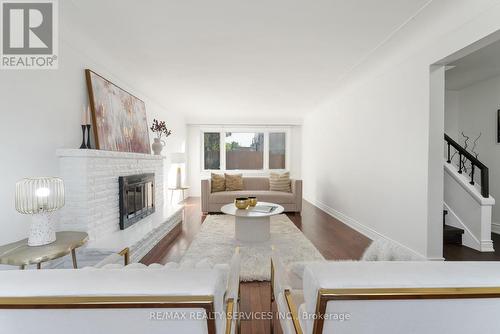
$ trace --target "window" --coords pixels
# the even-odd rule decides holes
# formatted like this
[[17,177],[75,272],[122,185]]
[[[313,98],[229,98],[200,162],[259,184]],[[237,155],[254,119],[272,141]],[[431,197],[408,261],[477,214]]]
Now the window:
[[204,169],[209,170],[216,170],[221,169],[220,162],[221,161],[220,156],[220,133],[216,132],[204,132]]
[[264,133],[259,133],[227,132],[225,137],[226,159],[226,170],[259,170],[264,168]]
[[208,171],[212,170],[229,171],[227,170],[254,171],[283,170],[289,168],[289,128],[285,127],[274,127],[265,128],[236,126],[226,129],[220,129],[210,127],[205,131],[202,130],[202,152],[201,163],[203,170]]
[[286,147],[286,134],[283,132],[273,132],[269,134],[269,169],[285,169]]

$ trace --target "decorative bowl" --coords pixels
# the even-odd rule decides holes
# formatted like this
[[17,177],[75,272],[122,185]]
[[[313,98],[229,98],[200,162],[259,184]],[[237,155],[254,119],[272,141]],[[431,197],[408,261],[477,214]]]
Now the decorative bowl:
[[241,209],[247,209],[249,205],[249,199],[246,197],[240,197],[235,199],[234,203],[236,207],[236,208]]
[[258,202],[257,197],[253,196],[249,197],[248,198],[249,206],[254,207],[255,207]]

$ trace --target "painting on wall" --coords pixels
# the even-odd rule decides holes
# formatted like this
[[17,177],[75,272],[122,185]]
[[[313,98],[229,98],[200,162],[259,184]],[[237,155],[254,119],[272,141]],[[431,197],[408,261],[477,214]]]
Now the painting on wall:
[[148,127],[146,115],[145,103],[141,100],[117,86],[108,80],[88,69],[85,70],[95,138],[96,148],[102,150],[143,153],[151,154]]

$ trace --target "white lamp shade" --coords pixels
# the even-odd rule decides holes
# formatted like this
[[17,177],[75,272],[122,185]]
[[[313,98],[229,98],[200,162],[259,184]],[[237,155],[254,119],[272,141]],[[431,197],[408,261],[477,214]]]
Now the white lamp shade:
[[55,177],[41,177],[37,178],[26,178],[17,182],[16,187],[15,207],[17,211],[23,214],[35,214],[55,211],[63,207],[65,203],[64,184],[62,179]]
[[172,153],[170,157],[171,161],[171,163],[185,163],[186,158],[185,157],[185,153],[181,152],[176,152],[178,153]]

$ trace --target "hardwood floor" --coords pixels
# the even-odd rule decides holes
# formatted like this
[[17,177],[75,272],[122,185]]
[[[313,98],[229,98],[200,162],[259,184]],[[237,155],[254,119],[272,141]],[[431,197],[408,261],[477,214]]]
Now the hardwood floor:
[[[332,260],[337,259],[359,259],[371,240],[325,213],[308,202],[304,201],[302,215],[287,214],[292,221],[316,247],[326,259]],[[176,234],[176,238],[167,242],[163,241],[156,247],[141,261],[146,264],[155,263],[165,263],[171,261],[179,261],[200,229],[205,218],[201,212],[200,198],[189,198],[185,201],[184,220],[181,230]],[[250,282],[241,284],[241,312],[270,312],[270,282]],[[247,320],[241,322],[241,334],[263,334],[271,332],[269,320]],[[275,333],[281,333],[279,322],[275,321]]]
[[471,248],[459,245],[449,244],[444,244],[443,249],[443,256],[446,261],[500,261],[500,235],[492,233],[492,239],[495,252],[480,252]]

